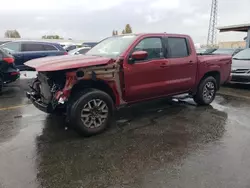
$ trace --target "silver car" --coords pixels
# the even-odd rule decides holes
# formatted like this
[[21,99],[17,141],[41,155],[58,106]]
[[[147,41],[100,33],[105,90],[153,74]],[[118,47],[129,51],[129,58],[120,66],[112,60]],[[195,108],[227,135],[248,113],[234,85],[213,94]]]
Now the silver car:
[[231,76],[232,76],[231,83],[235,83],[250,84],[250,48],[249,48],[240,52],[234,56],[233,57],[232,65]]

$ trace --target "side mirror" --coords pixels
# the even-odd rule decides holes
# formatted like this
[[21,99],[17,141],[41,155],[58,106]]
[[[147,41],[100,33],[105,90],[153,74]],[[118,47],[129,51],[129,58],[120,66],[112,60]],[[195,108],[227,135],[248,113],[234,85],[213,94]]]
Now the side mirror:
[[147,58],[148,54],[146,51],[136,51],[132,53],[131,56],[132,60],[145,60]]
[[79,55],[80,53],[79,52],[75,52],[75,55]]

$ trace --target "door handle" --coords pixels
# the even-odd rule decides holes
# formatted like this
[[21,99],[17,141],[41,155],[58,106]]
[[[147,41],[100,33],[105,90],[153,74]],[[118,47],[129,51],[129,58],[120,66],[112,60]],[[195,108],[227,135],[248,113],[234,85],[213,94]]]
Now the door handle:
[[192,59],[191,61],[190,59],[189,63],[193,63]]

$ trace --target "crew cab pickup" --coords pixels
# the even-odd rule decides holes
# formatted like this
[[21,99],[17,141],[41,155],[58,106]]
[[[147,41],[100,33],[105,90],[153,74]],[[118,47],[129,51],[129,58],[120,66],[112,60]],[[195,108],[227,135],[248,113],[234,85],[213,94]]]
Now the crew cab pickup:
[[105,39],[92,48],[84,55],[73,56],[69,55],[57,57],[50,57],[32,60],[24,64],[37,70],[38,74],[31,87],[31,91],[27,92],[27,96],[37,108],[45,112],[50,113],[64,112],[67,116],[70,123],[83,135],[88,136],[100,133],[106,129],[110,124],[114,110],[125,105],[148,100],[164,97],[170,97],[179,94],[189,93],[198,105],[208,105],[214,100],[216,92],[220,89],[220,85],[230,80],[232,57],[228,55],[207,55],[197,56],[193,41],[189,36],[185,35],[161,33],[163,34],[134,34],[114,36]]

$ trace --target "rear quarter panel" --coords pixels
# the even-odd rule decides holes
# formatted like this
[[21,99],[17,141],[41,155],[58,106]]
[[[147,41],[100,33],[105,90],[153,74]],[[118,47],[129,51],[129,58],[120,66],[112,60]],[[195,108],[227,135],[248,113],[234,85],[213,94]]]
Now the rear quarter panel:
[[198,56],[198,69],[197,82],[201,82],[200,81],[204,76],[206,73],[216,71],[220,73],[220,83],[222,84],[226,82],[230,79],[231,68],[232,62],[232,56],[226,55],[206,55],[202,56]]

